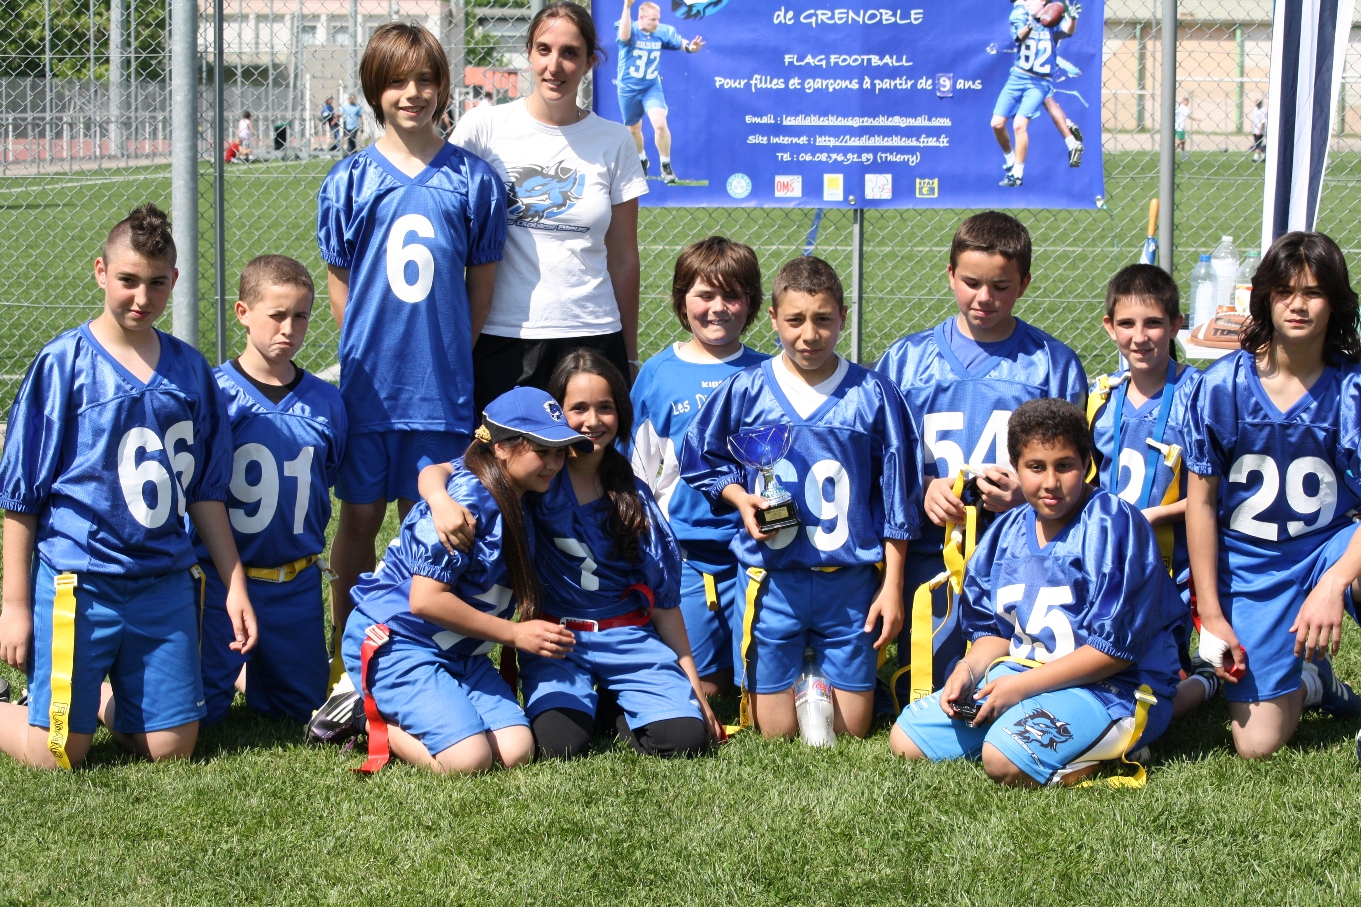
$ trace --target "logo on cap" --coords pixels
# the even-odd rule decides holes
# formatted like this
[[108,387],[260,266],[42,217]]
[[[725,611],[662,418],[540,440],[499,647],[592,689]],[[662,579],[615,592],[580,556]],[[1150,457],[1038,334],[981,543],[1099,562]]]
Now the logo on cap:
[[555,402],[550,400],[543,403],[543,406],[548,415],[556,422],[562,422],[564,418],[563,413],[559,405]]

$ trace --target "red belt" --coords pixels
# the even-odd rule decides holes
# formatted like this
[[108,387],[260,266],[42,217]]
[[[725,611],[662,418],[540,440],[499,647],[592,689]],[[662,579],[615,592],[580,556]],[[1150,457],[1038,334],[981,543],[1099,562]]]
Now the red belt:
[[565,628],[577,632],[597,632],[618,627],[639,626],[645,625],[651,621],[651,614],[655,604],[654,592],[645,584],[637,583],[626,588],[620,598],[627,598],[630,593],[637,592],[647,601],[647,607],[615,617],[600,619],[585,619],[544,615],[547,619],[556,621]]
[[387,724],[379,712],[370,690],[370,664],[377,651],[390,640],[389,628],[384,624],[376,624],[368,628],[361,649],[361,679],[364,708],[367,721],[368,745],[368,756],[363,765],[355,771],[368,775],[377,772],[385,766],[390,758]]

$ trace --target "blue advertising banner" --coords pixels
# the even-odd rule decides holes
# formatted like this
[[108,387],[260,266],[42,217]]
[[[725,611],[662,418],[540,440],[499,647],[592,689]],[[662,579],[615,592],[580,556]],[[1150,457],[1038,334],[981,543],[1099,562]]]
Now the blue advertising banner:
[[939,7],[912,0],[870,0],[864,5],[831,6],[832,0],[668,0],[657,3],[593,0],[600,45],[610,54],[595,76],[595,112],[630,126],[646,150],[650,192],[642,199],[645,206],[715,206],[1092,208],[1104,194],[1100,145],[1103,0],[1070,3],[1023,0],[960,0]]

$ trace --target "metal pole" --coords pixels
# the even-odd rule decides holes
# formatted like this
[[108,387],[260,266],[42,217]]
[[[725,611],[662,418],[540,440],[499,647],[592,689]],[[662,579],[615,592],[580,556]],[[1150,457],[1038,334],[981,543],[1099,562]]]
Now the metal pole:
[[111,0],[109,35],[109,126],[110,151],[112,154],[121,157],[124,153],[121,119],[122,115],[123,71],[123,0]]
[[176,337],[197,348],[199,342],[198,319],[198,216],[196,42],[197,0],[172,0],[172,16],[170,24],[172,191],[173,230],[178,256],[179,275],[173,295],[173,332]]
[[52,52],[51,47],[51,5],[50,0],[44,0],[44,34],[45,118],[44,130],[45,134],[45,155],[49,162],[52,158],[53,94]]
[[1145,124],[1146,89],[1146,43],[1143,23],[1139,22],[1134,25],[1136,48],[1136,82],[1135,105],[1135,131],[1143,131]]
[[1162,36],[1160,89],[1161,101],[1159,115],[1160,145],[1159,192],[1160,203],[1158,233],[1161,262],[1168,274],[1174,277],[1174,220],[1175,160],[1176,156],[1174,126],[1176,99],[1176,68],[1177,0],[1162,0]]
[[223,0],[214,0],[214,101],[213,124],[214,200],[214,281],[216,344],[217,362],[225,362],[227,358],[226,342],[225,197],[225,154],[223,111],[224,107],[224,46],[223,31],[224,19]]
[[358,94],[359,76],[358,23],[358,0],[350,0],[349,7],[349,19],[350,68],[348,74],[348,92]]
[[864,278],[864,208],[855,208],[853,212],[852,231],[852,257],[851,318],[852,322],[851,339],[851,360],[858,364],[862,363],[863,286]]

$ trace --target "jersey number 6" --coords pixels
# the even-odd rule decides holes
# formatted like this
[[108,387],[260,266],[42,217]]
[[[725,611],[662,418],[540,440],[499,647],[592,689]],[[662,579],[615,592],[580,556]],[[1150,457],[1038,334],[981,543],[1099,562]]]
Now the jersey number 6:
[[[407,214],[398,218],[389,231],[386,249],[386,270],[388,281],[393,293],[403,302],[416,303],[425,300],[429,294],[433,283],[435,264],[433,254],[427,246],[418,242],[406,243],[407,234],[414,233],[420,238],[432,239],[436,236],[433,226],[427,218],[418,214]],[[417,271],[415,283],[409,283],[405,280],[408,263],[414,263]]]

